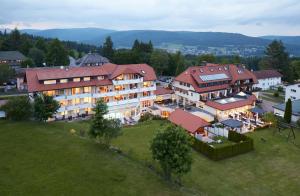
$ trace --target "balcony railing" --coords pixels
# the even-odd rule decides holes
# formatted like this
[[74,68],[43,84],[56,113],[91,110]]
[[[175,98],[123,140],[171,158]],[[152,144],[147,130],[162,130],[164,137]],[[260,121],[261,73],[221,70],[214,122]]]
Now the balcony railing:
[[119,80],[112,80],[114,86],[115,85],[121,85],[128,84],[139,83],[143,82],[143,78],[141,77],[142,78],[133,79]]

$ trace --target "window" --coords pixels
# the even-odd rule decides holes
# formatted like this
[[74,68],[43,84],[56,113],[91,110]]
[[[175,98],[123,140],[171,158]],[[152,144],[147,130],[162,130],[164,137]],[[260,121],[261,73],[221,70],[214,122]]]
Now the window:
[[84,87],[83,89],[84,93],[90,93],[91,91],[91,87]]
[[45,79],[44,84],[48,85],[49,84],[56,84],[56,80],[46,80]]
[[67,83],[68,81],[68,79],[60,79],[60,83]]
[[73,78],[73,82],[80,82],[80,78]]
[[291,89],[292,92],[296,92],[296,90],[295,89]]
[[86,81],[90,81],[90,77],[84,77],[83,80]]
[[104,78],[104,76],[98,76],[97,79],[99,80],[103,80]]

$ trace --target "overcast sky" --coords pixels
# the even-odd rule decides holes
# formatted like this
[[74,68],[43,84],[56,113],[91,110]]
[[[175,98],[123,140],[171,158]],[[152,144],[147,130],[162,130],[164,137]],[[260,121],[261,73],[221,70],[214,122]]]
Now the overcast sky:
[[300,35],[300,0],[0,0],[0,28],[33,28],[38,29],[59,28],[82,27],[96,27],[120,30],[143,29],[170,30],[213,31],[224,32],[235,32],[253,36],[266,35]]

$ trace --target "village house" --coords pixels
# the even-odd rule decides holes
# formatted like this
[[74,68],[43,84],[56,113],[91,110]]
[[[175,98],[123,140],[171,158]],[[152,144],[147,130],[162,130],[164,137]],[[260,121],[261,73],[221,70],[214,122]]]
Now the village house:
[[15,69],[20,68],[21,64],[26,58],[23,54],[18,51],[0,51],[0,65],[3,64],[7,64],[12,67],[11,68]]
[[253,71],[253,73],[256,77],[258,81],[258,83],[253,85],[255,88],[259,88],[263,90],[267,90],[271,88],[272,87],[277,86],[282,84],[282,79],[281,81],[282,75],[282,74],[275,70],[262,70],[258,71]]

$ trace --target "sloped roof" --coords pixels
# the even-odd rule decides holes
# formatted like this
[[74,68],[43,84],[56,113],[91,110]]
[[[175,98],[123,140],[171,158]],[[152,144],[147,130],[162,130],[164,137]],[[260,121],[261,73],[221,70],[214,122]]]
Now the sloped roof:
[[184,128],[185,129],[190,133],[195,133],[199,128],[208,126],[211,124],[199,117],[181,109],[176,109],[175,111],[171,113],[168,119],[173,123]]
[[[254,83],[257,83],[257,80],[255,76],[252,72],[241,66],[237,66],[232,64],[228,65],[216,64],[208,64],[204,66],[196,66],[190,67],[175,78],[176,81],[183,82],[187,83],[192,85],[196,92],[206,92],[223,89],[229,88],[229,84],[234,84],[237,80],[241,80],[252,79]],[[214,82],[218,82],[220,81],[229,81],[229,83],[220,85],[205,87],[199,87],[200,84],[202,84]],[[213,78],[213,76],[219,75],[222,74],[227,77],[219,79],[212,80],[208,81],[204,81],[201,76],[209,76]]]
[[109,63],[109,60],[105,57],[101,56],[100,54],[94,53],[89,53],[85,55],[81,58],[76,61],[76,63],[80,65],[80,66],[84,66],[86,64],[104,64]]
[[[61,68],[57,67],[47,68],[30,68],[26,69],[26,76],[28,87],[29,92],[41,91],[55,89],[59,89],[77,87],[83,86],[100,85],[105,85],[112,84],[112,79],[115,78],[110,76],[117,76],[124,73],[139,73],[143,69],[143,73],[139,74],[144,77],[144,81],[149,81],[156,80],[156,75],[153,68],[146,64],[137,64],[123,65],[109,64],[111,63],[93,67],[94,66],[82,67],[73,67]],[[44,85],[41,81],[48,80],[53,80],[70,78],[81,77],[89,77],[91,76],[103,76],[107,77],[103,80],[97,80],[74,82],[62,83]]]
[[261,70],[259,71],[254,71],[253,73],[256,77],[258,79],[275,78],[273,77],[282,77],[282,74],[280,73],[276,70]]
[[158,86],[155,91],[154,93],[157,95],[158,95],[173,94],[174,92],[172,89],[166,88],[159,86]]
[[23,54],[18,51],[0,51],[0,60],[25,60],[26,58]]

